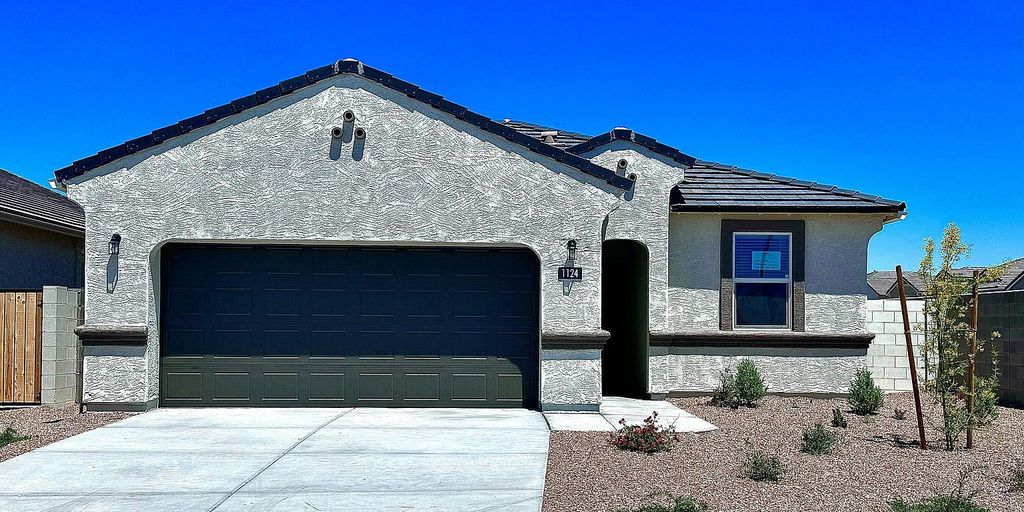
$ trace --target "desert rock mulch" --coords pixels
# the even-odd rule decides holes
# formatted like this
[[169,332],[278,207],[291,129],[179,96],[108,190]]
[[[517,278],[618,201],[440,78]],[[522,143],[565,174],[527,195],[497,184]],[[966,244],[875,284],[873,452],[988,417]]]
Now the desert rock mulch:
[[19,434],[30,436],[27,440],[16,442],[0,449],[0,462],[49,444],[125,418],[134,414],[119,412],[101,412],[80,413],[77,405],[56,408],[38,407],[0,409],[0,432],[11,425]]
[[[848,512],[889,510],[888,502],[900,498],[915,500],[954,490],[962,470],[967,472],[966,490],[978,492],[976,500],[993,511],[1024,511],[1024,493],[1011,491],[1010,466],[1024,462],[1024,410],[1001,407],[998,421],[975,435],[975,449],[947,452],[934,422],[942,416],[926,397],[929,451],[921,451],[916,444],[918,437],[911,393],[889,394],[878,415],[862,417],[849,413],[845,400],[769,396],[755,409],[731,409],[709,406],[707,397],[672,400],[678,406],[715,424],[720,430],[699,434],[681,434],[670,452],[648,455],[621,451],[609,445],[606,433],[552,432],[543,507],[544,512],[587,511],[611,511],[646,503],[649,496],[663,492],[693,496],[708,503],[714,511],[827,511]],[[831,430],[832,408],[841,407],[850,427],[840,430],[841,442],[832,453],[816,456],[800,453],[801,431],[819,421]],[[751,447],[768,451],[780,457],[786,469],[779,483],[753,482],[743,475],[743,463]],[[895,408],[908,411],[904,420],[894,419]]]

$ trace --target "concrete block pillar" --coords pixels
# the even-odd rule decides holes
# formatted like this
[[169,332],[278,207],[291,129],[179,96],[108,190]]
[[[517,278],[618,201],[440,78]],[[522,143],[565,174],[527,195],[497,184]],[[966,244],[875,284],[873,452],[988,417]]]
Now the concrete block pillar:
[[46,286],[43,290],[43,316],[41,381],[41,403],[45,405],[65,405],[79,402],[81,395],[81,372],[82,350],[74,329],[83,322],[83,303],[84,295],[81,289],[69,289],[64,287]]

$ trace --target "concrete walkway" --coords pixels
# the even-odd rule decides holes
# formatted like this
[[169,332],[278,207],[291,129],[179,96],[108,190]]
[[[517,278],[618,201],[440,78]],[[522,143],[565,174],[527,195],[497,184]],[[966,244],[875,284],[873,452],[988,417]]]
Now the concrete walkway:
[[360,511],[540,511],[548,446],[548,428],[540,413],[524,410],[436,409],[365,409],[159,409],[52,444],[0,464],[0,510],[148,511],[329,510]]
[[609,396],[603,397],[599,413],[561,412],[550,412],[544,414],[552,430],[581,431],[613,431],[620,428],[619,421],[624,419],[627,424],[640,424],[655,411],[658,413],[657,423],[663,427],[674,426],[677,432],[687,432],[691,433],[712,431],[718,429],[714,425],[666,401],[646,400]]

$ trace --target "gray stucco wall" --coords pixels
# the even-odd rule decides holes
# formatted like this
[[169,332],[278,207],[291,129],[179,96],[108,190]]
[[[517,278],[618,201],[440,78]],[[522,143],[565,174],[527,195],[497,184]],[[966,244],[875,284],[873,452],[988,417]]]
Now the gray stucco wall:
[[605,145],[583,156],[604,167],[615,169],[619,160],[624,159],[628,162],[625,175],[636,175],[635,187],[631,200],[625,201],[609,215],[605,236],[605,240],[624,239],[639,241],[647,247],[649,255],[649,324],[652,331],[666,330],[667,312],[671,311],[671,305],[668,301],[669,271],[669,239],[667,235],[669,228],[669,195],[672,187],[684,178],[684,169],[681,165],[636,144],[620,140]]
[[692,392],[709,392],[715,389],[719,383],[719,373],[726,368],[734,369],[742,359],[750,359],[762,374],[771,393],[845,393],[856,371],[865,365],[865,349],[768,348],[738,347],[721,348],[707,347],[686,348],[678,347],[652,347],[650,361],[651,393]]
[[[568,166],[549,160],[359,77],[345,76],[313,86],[250,111],[227,124],[219,124],[182,137],[175,145],[132,156],[68,185],[70,197],[84,206],[87,219],[86,260],[86,324],[91,325],[147,325],[150,339],[146,348],[88,347],[85,354],[85,400],[105,402],[148,401],[159,397],[159,247],[168,241],[275,242],[442,244],[497,244],[529,247],[538,254],[541,266],[542,331],[597,331],[600,327],[600,246],[602,220],[620,201],[616,190]],[[586,277],[566,295],[555,270],[565,262],[565,242],[571,238],[579,241],[578,264],[586,268]],[[357,116],[356,125],[368,129],[364,147],[347,141],[333,151],[330,128],[343,125],[342,113],[350,108]],[[121,254],[115,261],[107,255],[107,241],[115,231],[122,235]]]
[[[666,332],[696,333],[719,330],[720,250],[721,224],[722,219],[804,219],[806,231],[805,264],[805,328],[808,333],[865,333],[867,317],[867,247],[870,237],[882,228],[882,217],[872,215],[817,215],[795,216],[674,213],[670,215],[666,325]],[[699,347],[651,347],[649,374],[651,393],[712,391],[718,383],[719,372],[726,367],[734,367],[742,358],[750,358],[765,375],[772,392],[793,393],[844,393],[855,371],[867,363],[867,349],[779,348],[742,347],[723,348]]]
[[716,331],[719,325],[720,253],[721,219],[758,219],[805,220],[806,230],[805,268],[806,288],[806,306],[805,319],[807,332],[832,333],[864,333],[867,314],[866,303],[868,290],[866,282],[867,248],[870,239],[882,226],[882,216],[847,214],[797,216],[672,213],[669,220],[668,295],[667,330],[671,332]]
[[82,287],[83,283],[82,256],[83,240],[11,222],[0,221],[0,290],[42,290],[44,286]]

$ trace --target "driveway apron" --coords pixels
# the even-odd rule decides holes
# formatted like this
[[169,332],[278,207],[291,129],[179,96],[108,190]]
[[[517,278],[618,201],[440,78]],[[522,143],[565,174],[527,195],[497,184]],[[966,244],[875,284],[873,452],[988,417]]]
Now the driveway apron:
[[460,511],[540,511],[548,446],[548,428],[541,413],[526,410],[478,409],[356,409],[159,409],[49,445],[0,464],[0,510],[147,511],[217,510]]

